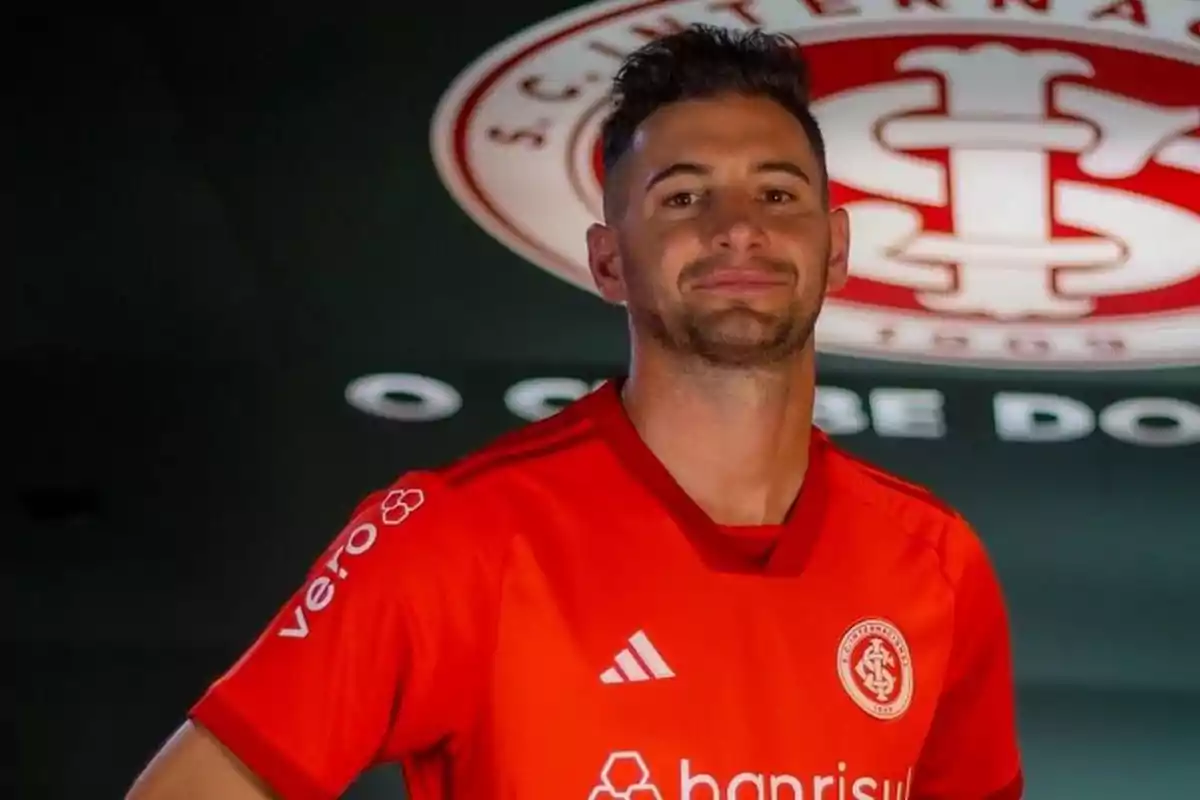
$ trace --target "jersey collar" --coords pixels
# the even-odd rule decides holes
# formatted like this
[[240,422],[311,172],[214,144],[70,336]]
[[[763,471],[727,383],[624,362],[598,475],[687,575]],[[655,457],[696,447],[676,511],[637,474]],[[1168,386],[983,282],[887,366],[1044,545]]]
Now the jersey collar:
[[774,575],[796,575],[804,570],[822,526],[827,506],[828,486],[826,463],[829,447],[826,435],[814,427],[810,439],[809,462],[804,482],[799,495],[782,526],[779,539],[766,563],[751,563],[732,546],[720,528],[682,488],[644,442],[626,413],[619,393],[623,379],[609,380],[594,391],[589,404],[599,429],[610,449],[628,472],[654,495],[667,513],[671,515],[706,564],[717,571]]

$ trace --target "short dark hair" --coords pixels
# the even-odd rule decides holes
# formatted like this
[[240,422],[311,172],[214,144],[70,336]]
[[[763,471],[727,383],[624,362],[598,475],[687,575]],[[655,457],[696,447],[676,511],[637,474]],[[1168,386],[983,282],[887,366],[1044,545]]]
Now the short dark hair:
[[612,110],[601,128],[602,162],[608,175],[629,148],[637,128],[659,108],[680,101],[711,98],[725,93],[772,99],[794,116],[801,124],[824,172],[826,147],[818,123],[809,108],[809,70],[796,41],[783,34],[770,34],[759,30],[737,31],[706,25],[694,25],[644,45],[626,58],[613,80]]

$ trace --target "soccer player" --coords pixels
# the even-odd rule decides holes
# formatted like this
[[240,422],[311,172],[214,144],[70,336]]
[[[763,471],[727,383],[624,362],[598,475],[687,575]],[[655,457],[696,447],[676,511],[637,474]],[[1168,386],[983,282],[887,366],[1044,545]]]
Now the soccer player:
[[364,770],[378,763],[400,764],[414,800],[676,800],[1002,800],[1021,796],[1008,626],[1001,591],[982,544],[962,517],[925,491],[845,454],[814,426],[814,324],[825,296],[846,282],[849,234],[847,213],[829,207],[821,133],[808,109],[806,68],[789,39],[692,27],[647,45],[628,59],[615,79],[614,108],[603,130],[605,220],[586,234],[591,272],[603,298],[627,306],[633,352],[627,379],[612,380],[548,420],[532,424],[447,467],[412,472],[364,502],[251,649],[208,690],[130,791],[135,800],[334,799]]

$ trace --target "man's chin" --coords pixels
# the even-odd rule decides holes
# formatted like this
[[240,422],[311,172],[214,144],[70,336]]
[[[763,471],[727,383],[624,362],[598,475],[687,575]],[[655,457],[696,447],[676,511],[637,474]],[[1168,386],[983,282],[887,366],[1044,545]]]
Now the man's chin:
[[722,343],[736,349],[769,348],[794,337],[794,324],[790,318],[772,315],[748,309],[734,309],[706,318],[691,328],[692,339],[718,344]]
[[760,313],[730,313],[705,320],[706,324],[693,327],[688,338],[691,350],[706,363],[733,368],[755,368],[779,365],[793,359],[803,351],[811,337],[811,331],[796,325],[794,319],[773,317]]
[[769,337],[741,337],[721,336],[711,337],[701,336],[692,339],[690,349],[696,356],[709,365],[728,368],[761,368],[781,365],[801,354],[808,339],[787,335]]
[[722,344],[721,345],[696,348],[695,355],[706,365],[720,369],[737,370],[770,369],[784,366],[789,363],[801,352],[802,348],[788,347],[784,348],[772,347],[745,347]]

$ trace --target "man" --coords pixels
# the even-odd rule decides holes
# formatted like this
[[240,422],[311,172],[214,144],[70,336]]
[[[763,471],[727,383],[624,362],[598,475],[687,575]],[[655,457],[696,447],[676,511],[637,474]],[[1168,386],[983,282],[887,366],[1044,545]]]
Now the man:
[[845,455],[813,427],[814,324],[825,295],[846,281],[849,234],[846,212],[829,208],[820,130],[807,109],[805,68],[788,39],[694,27],[651,44],[631,56],[615,80],[615,108],[603,131],[606,221],[587,232],[590,267],[602,297],[628,307],[633,353],[628,379],[609,383],[550,419],[523,429],[445,469],[414,472],[365,502],[256,644],[192,709],[191,719],[152,762],[130,793],[137,800],[336,797],[360,772],[376,763],[399,762],[415,800],[694,798],[866,800],[1018,798],[1023,788],[1015,731],[1007,623],[1000,590],[981,544],[962,518],[923,491]]

